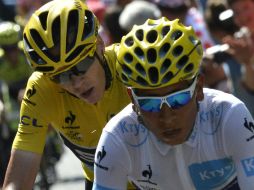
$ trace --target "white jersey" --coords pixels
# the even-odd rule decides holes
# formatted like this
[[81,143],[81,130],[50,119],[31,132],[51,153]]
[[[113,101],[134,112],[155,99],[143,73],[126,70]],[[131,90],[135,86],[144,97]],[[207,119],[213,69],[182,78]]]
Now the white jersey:
[[200,106],[194,128],[188,140],[183,144],[175,146],[171,146],[160,141],[137,120],[137,115],[132,109],[132,105],[129,105],[111,120],[104,129],[100,140],[98,146],[95,158],[95,181],[93,189],[97,189],[108,190],[115,189],[119,190],[126,189],[126,182],[129,181],[135,185],[137,189],[154,190],[209,190],[213,189],[234,190],[240,189],[245,190],[254,190],[254,123],[253,118],[243,103],[233,96],[216,90],[208,89],[204,89],[204,100],[200,102]]

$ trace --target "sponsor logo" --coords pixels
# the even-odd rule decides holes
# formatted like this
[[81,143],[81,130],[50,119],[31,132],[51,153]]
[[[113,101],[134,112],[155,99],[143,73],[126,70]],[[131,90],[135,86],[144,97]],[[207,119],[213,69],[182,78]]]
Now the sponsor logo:
[[75,141],[77,141],[82,142],[83,140],[83,135],[78,132],[72,131],[68,131],[66,134],[68,137],[69,138]]
[[122,123],[121,121],[118,127],[119,127],[121,132],[126,136],[125,141],[125,143],[129,145],[134,147],[138,147],[145,143],[147,139],[148,135],[149,134],[147,129],[141,124],[130,124],[125,122],[127,121],[123,121]]
[[[223,104],[220,105],[215,107],[213,107],[208,111],[207,112],[201,111],[199,114],[199,119],[201,124],[209,122],[212,125],[208,125],[208,127],[202,127],[201,129],[203,133],[208,135],[212,135],[217,132],[217,130],[219,126],[222,116],[223,108]],[[204,125],[202,126],[206,126],[207,125]]]
[[73,124],[76,119],[76,115],[74,115],[70,110],[68,113],[68,116],[65,117],[65,121],[66,125],[61,127],[63,128],[61,129],[78,129],[81,127],[79,126],[73,126]]
[[241,161],[243,168],[245,172],[246,176],[251,177],[249,176],[254,176],[254,157],[252,157],[242,160]]
[[157,183],[152,182],[151,179],[153,174],[150,163],[149,165],[145,166],[148,167],[142,171],[142,176],[146,179],[138,180],[137,180],[136,185],[134,181],[133,184],[135,184],[135,186],[142,188],[140,189],[151,190],[158,190]]
[[140,182],[145,182],[156,185],[157,184],[150,181],[150,180],[152,176],[152,170],[150,164],[146,166],[148,167],[148,168],[142,171],[142,176],[147,179],[143,180],[137,180]]
[[223,159],[208,161],[201,163],[196,163],[189,166],[189,171],[193,182],[197,190],[198,189],[212,189],[221,187],[226,184],[227,184],[231,177],[235,175],[236,171],[233,161],[229,158],[225,158]]
[[254,139],[254,126],[253,122],[249,121],[247,121],[247,118],[244,118],[244,127],[249,130],[252,134],[250,137],[245,140],[249,141],[251,140]]
[[37,104],[33,102],[29,99],[36,94],[36,90],[33,84],[31,88],[30,88],[26,91],[26,95],[23,99],[23,101],[27,102],[27,103],[32,105],[34,106]]
[[106,167],[102,165],[101,166],[101,161],[105,158],[106,154],[107,154],[104,148],[104,147],[103,145],[101,150],[97,152],[96,159],[97,157],[98,162],[95,162],[95,165],[100,168],[107,171],[108,169],[108,167]]
[[41,127],[42,127],[44,126],[40,125],[37,118],[33,118],[29,116],[25,115],[22,115],[20,119],[20,124],[26,126]]

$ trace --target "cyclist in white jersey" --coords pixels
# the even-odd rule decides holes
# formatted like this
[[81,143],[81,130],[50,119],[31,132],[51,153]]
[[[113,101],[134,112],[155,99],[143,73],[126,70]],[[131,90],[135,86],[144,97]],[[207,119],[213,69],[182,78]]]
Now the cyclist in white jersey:
[[122,40],[119,47],[117,68],[119,77],[130,89],[133,104],[129,105],[111,120],[104,129],[97,148],[95,159],[95,177],[94,190],[110,190],[115,189],[120,190],[125,189],[128,181],[134,184],[138,189],[161,190],[209,190],[213,189],[226,190],[254,190],[254,122],[252,117],[243,102],[231,95],[217,90],[203,88],[204,76],[198,72],[202,56],[202,46],[191,27],[186,27],[180,23],[178,19],[170,21],[165,18],[157,20],[147,20],[145,24],[133,28]]

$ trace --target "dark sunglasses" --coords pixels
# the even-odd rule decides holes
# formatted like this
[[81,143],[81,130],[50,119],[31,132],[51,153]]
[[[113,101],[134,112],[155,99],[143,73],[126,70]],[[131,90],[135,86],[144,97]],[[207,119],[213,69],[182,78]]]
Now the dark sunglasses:
[[68,70],[51,77],[50,79],[54,82],[58,84],[63,84],[68,83],[71,79],[73,75],[78,76],[85,74],[90,67],[94,62],[95,60],[95,56],[91,57],[87,56],[89,57],[87,57],[79,62],[79,63],[72,67]]

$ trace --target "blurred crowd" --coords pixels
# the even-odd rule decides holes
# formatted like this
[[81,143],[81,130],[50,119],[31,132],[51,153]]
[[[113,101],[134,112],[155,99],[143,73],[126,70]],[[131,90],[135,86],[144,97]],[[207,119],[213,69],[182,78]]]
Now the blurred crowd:
[[[103,39],[106,46],[120,42],[122,36],[126,34],[135,24],[143,24],[147,18],[157,19],[164,16],[170,19],[178,18],[186,25],[190,25],[194,27],[195,31],[200,38],[205,51],[202,66],[202,71],[205,75],[205,82],[207,87],[221,90],[235,95],[243,101],[254,117],[254,7],[254,0],[86,0],[88,6],[98,18],[100,25],[99,31]],[[49,0],[26,0],[6,1],[0,0],[0,188],[2,183],[9,157],[12,142],[15,135],[19,117],[19,106],[22,99],[24,89],[28,78],[32,72],[28,65],[22,50],[22,31],[28,19],[35,10]]]

